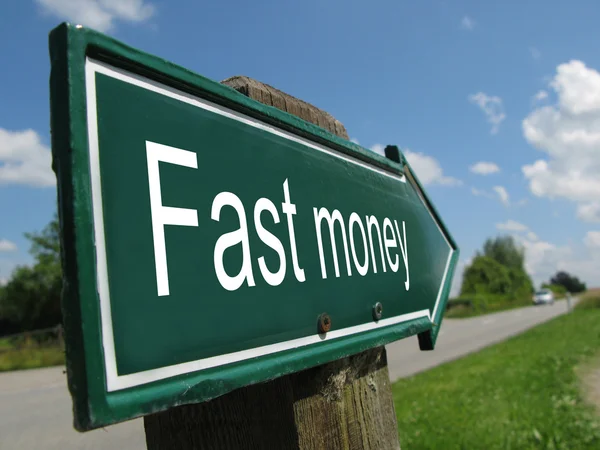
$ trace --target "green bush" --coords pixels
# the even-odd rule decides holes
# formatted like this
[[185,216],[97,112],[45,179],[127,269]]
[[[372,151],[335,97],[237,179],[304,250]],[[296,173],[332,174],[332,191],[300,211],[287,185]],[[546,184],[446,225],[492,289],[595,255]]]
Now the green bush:
[[446,307],[447,310],[453,309],[459,307],[472,308],[474,307],[474,303],[472,299],[468,298],[454,298],[448,300]]
[[534,287],[530,277],[523,268],[514,267],[509,269],[509,277],[511,281],[510,295],[516,299],[520,299],[529,298],[534,291]]
[[508,269],[497,261],[489,257],[483,256],[477,256],[473,261],[471,265],[465,269],[463,276],[463,281],[461,289],[461,297],[481,293],[504,294],[509,293],[511,286],[511,281]]
[[541,287],[543,288],[541,289],[549,289],[554,293],[556,297],[562,297],[566,295],[567,291],[567,289],[562,285],[544,283]]
[[473,296],[462,296],[457,298],[449,299],[446,309],[446,315],[449,317],[469,317],[485,313],[487,302],[480,296],[475,295]]
[[525,305],[531,297],[534,287],[530,277],[525,270],[524,261],[525,252],[522,246],[518,245],[514,238],[510,236],[500,236],[494,239],[487,239],[484,245],[483,253],[478,252],[470,265],[464,270],[461,291],[461,297],[477,297],[474,308],[485,309],[492,308],[496,310],[503,309],[503,305],[510,307],[515,304]]
[[497,312],[530,305],[531,301],[529,295],[520,298],[512,295],[482,294],[476,294],[469,296],[461,296],[457,298],[450,299],[447,304],[446,313],[446,317],[457,318],[471,317],[493,312]]
[[471,265],[465,269],[461,291],[461,297],[466,296],[471,296],[475,294],[485,294],[486,297],[493,296],[500,298],[511,297],[517,299],[529,298],[533,291],[533,285],[529,276],[523,268],[515,267],[507,267],[492,258],[485,256],[477,256],[473,261]]

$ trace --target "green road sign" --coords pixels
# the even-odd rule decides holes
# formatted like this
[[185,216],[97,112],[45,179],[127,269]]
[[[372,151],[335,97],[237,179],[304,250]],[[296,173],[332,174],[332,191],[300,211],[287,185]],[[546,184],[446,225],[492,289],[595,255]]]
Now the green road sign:
[[84,28],[61,25],[50,34],[53,167],[57,173],[65,287],[63,303],[67,349],[68,379],[75,406],[75,426],[83,431],[183,404],[207,400],[241,387],[314,366],[418,333],[422,349],[433,349],[459,251],[403,157],[398,164],[290,115],[252,100],[225,86]]

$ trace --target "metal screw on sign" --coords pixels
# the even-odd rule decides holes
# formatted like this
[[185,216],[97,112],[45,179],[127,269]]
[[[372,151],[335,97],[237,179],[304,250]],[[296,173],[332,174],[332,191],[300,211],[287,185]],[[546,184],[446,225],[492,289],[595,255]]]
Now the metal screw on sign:
[[331,330],[331,319],[329,315],[325,313],[324,313],[319,316],[318,321],[318,328],[319,334],[323,334]]
[[373,319],[376,321],[380,320],[382,316],[382,312],[383,308],[381,303],[379,302],[377,302],[373,307],[372,311],[373,315]]

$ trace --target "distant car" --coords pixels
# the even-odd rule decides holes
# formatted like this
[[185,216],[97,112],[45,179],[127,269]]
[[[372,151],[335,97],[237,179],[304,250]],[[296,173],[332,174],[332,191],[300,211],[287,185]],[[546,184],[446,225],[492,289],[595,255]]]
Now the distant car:
[[532,300],[535,305],[544,304],[553,304],[554,302],[554,295],[552,291],[548,289],[543,289],[534,293]]

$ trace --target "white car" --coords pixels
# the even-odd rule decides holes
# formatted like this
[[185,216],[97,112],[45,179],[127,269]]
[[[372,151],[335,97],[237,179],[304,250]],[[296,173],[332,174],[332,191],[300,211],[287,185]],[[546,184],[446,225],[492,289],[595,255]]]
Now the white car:
[[538,291],[533,295],[532,301],[533,300],[534,305],[545,304],[553,304],[554,302],[554,295],[552,291],[548,289],[543,289]]

